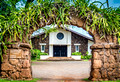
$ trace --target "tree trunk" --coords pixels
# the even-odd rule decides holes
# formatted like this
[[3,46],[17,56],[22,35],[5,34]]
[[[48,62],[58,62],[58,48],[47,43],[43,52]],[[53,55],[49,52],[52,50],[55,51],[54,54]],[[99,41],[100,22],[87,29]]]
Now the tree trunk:
[[106,0],[107,4],[108,9],[109,8],[109,4],[108,0]]

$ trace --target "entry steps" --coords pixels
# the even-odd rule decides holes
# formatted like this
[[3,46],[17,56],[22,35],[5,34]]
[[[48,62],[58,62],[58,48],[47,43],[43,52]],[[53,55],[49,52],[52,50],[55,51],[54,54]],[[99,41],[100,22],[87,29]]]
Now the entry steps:
[[46,59],[41,59],[40,61],[44,60],[47,61],[74,61],[76,60],[71,57],[50,57]]

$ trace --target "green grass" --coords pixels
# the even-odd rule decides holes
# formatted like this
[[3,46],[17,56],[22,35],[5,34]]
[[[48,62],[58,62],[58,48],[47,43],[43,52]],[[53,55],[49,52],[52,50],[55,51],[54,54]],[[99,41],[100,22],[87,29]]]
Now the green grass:
[[115,80],[117,81],[100,81],[103,82],[120,82],[120,80]]
[[84,80],[83,78],[83,81],[90,82],[120,82],[120,80],[112,81],[91,81],[87,79],[89,78],[85,78]]
[[14,80],[2,79],[0,77],[0,82],[38,82],[36,81],[41,79],[35,78],[34,79],[29,81],[25,80],[19,80],[21,81]]

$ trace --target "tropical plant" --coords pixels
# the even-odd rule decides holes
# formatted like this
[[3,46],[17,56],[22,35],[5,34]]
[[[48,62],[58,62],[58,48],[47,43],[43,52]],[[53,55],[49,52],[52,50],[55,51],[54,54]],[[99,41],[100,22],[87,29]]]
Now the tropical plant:
[[[93,33],[95,29],[96,30],[97,30],[99,34],[102,38],[106,38],[106,35],[111,35],[118,36],[118,35],[120,31],[120,17],[119,13],[120,8],[110,8],[112,7],[106,8],[97,7],[94,3],[90,3],[90,0],[37,0],[37,4],[31,3],[34,1],[32,0],[27,0],[27,4],[25,7],[27,8],[22,8],[18,10],[16,10],[14,5],[20,0],[14,0],[17,2],[13,2],[13,0],[3,0],[4,2],[2,2],[1,5],[4,5],[4,3],[5,2],[6,6],[5,10],[7,10],[4,12],[11,11],[6,14],[3,13],[3,11],[0,11],[0,44],[4,47],[2,48],[7,49],[6,44],[10,44],[13,41],[18,41],[16,40],[23,42],[30,42],[30,38],[29,34],[33,33],[31,29],[36,30],[46,25],[53,24],[57,24],[59,28],[61,25],[61,23],[64,27],[64,24],[70,24],[70,15],[74,15],[78,17],[79,18],[84,20],[86,24],[86,29],[88,32],[91,28]],[[12,3],[15,3],[11,6],[12,5],[8,5]],[[105,4],[101,4],[102,7]],[[9,3],[6,2],[5,1],[8,1]],[[10,10],[9,8],[10,6]],[[1,14],[2,13],[4,14]]]
[[32,49],[31,52],[31,59],[33,60],[40,59],[40,55],[41,51],[37,49]]
[[31,52],[31,59],[34,60],[40,59],[40,56],[43,55],[48,55],[48,53],[41,52],[40,50],[36,49],[32,49]]
[[81,59],[91,59],[92,57],[92,55],[84,55],[86,56],[82,55],[81,54]]
[[89,54],[88,50],[85,54],[86,55],[92,55],[90,54]]
[[48,53],[41,52],[40,55],[48,55]]
[[73,52],[72,55],[82,55],[82,53],[80,52]]

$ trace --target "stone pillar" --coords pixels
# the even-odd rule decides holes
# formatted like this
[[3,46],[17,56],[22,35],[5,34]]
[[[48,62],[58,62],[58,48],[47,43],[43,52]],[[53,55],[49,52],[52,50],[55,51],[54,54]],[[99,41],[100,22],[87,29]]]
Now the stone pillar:
[[119,49],[119,45],[115,44],[112,44],[107,43],[103,44],[95,44],[91,46],[93,56],[91,62],[91,67],[90,80],[96,81],[107,80],[115,80],[120,79],[120,66],[119,64],[120,60]]
[[4,54],[3,52],[3,60],[1,66],[1,72],[2,70],[1,74],[3,78],[6,78],[16,80],[31,80],[32,78],[31,63],[31,58],[30,53],[31,55],[30,51],[31,47],[29,44],[25,43],[14,43],[16,44],[7,45],[8,49],[6,50],[7,51],[3,50]]

